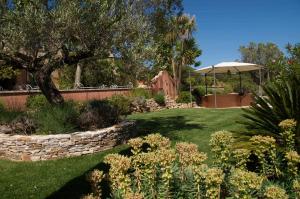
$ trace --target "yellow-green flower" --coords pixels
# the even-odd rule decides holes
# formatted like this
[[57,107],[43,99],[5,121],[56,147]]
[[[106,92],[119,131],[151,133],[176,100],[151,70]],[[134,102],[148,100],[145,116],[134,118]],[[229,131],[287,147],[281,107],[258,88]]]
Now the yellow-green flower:
[[285,190],[280,187],[276,185],[272,185],[267,187],[264,193],[264,197],[267,199],[288,199],[288,195],[287,195]]

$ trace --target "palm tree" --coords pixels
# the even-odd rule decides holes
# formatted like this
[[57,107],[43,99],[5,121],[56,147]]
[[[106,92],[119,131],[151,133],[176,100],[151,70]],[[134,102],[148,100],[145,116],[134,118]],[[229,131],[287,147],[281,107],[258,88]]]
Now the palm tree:
[[195,62],[195,58],[199,56],[201,52],[197,47],[196,43],[192,35],[196,28],[195,23],[195,16],[191,17],[185,14],[176,17],[172,19],[171,24],[172,24],[172,28],[166,35],[165,41],[171,46],[172,50],[170,61],[171,65],[177,93],[177,95],[180,90],[181,78],[182,72],[182,68],[188,64],[192,64]]

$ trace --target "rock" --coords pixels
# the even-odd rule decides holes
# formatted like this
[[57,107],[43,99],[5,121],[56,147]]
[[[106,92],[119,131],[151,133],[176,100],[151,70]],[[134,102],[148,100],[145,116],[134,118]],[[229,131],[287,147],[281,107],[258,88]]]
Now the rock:
[[12,134],[13,133],[13,129],[8,125],[0,125],[0,133],[7,134]]

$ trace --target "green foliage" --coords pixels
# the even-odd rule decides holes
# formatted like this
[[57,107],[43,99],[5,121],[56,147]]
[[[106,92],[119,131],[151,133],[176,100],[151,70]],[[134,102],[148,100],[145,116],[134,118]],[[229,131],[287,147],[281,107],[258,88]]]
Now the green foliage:
[[131,113],[130,107],[131,101],[132,100],[128,97],[121,95],[116,95],[112,96],[109,100],[109,101],[115,108],[116,106],[117,112],[118,110],[118,115],[125,115],[125,116]]
[[178,98],[176,100],[177,103],[190,103],[191,101],[195,101],[195,98],[190,92],[186,91],[181,91],[179,94]]
[[199,86],[197,87],[192,90],[192,94],[195,99],[195,100],[197,104],[197,105],[201,105],[203,95],[204,97],[206,93],[205,86]]
[[4,104],[0,101],[0,124],[7,124],[9,123],[19,116],[23,114],[23,112],[22,111],[12,110],[7,110]]
[[0,64],[0,80],[7,79],[12,79],[16,77],[19,73],[20,71],[17,69],[13,69],[13,67],[9,66],[1,66]]
[[165,96],[163,92],[159,92],[155,94],[154,97],[155,102],[161,106],[165,106]]
[[278,125],[282,120],[294,118],[297,123],[295,137],[295,141],[299,149],[300,143],[300,92],[300,81],[299,77],[295,76],[290,76],[289,80],[280,83],[276,82],[271,83],[263,87],[266,97],[256,96],[254,97],[255,103],[252,104],[249,109],[245,109],[245,114],[242,115],[248,119],[245,123],[249,129],[258,129],[262,132],[269,132],[275,135],[279,135],[281,131]]
[[36,94],[38,95],[31,95],[27,98],[26,103],[26,107],[33,110],[38,110],[47,105],[49,105],[49,103],[44,95]]
[[[298,177],[300,173],[295,169],[300,162],[300,157],[298,153],[294,151],[286,160],[282,159],[282,155],[275,154],[276,158],[280,159],[280,166],[283,173],[275,178],[276,174],[271,175],[264,175],[263,168],[259,168],[256,172],[250,171],[246,168],[240,169],[236,164],[238,160],[231,156],[233,138],[231,132],[219,131],[212,135],[210,142],[215,157],[222,162],[226,162],[228,166],[224,167],[222,163],[214,165],[216,167],[209,167],[205,163],[207,156],[205,153],[199,152],[197,145],[185,142],[177,143],[174,150],[169,139],[164,137],[159,134],[151,134],[144,137],[135,138],[128,141],[131,151],[130,157],[124,155],[114,154],[107,155],[103,161],[111,166],[108,173],[111,191],[111,195],[116,198],[131,198],[134,196],[137,198],[174,198],[182,197],[187,198],[225,198],[230,197],[237,198],[281,198],[286,199],[294,195],[294,191],[299,189]],[[265,154],[264,158],[269,158],[266,153],[272,153],[274,142],[268,137],[263,137],[259,138],[254,136],[251,140],[256,143],[256,152]],[[276,162],[270,162],[270,167],[275,167]],[[249,161],[248,151],[246,156],[241,155]],[[272,183],[281,183],[283,186],[274,185]],[[290,169],[295,173],[290,175]],[[102,177],[98,183],[104,179]],[[245,150],[241,153],[245,154]]]
[[120,121],[121,111],[125,111],[123,110],[118,110],[118,107],[117,107],[113,105],[107,100],[93,100],[88,102],[87,102],[80,114],[78,120],[78,124],[81,129],[92,130],[100,128],[104,128],[115,124]]
[[136,88],[132,90],[130,96],[135,97],[145,97],[143,98],[148,99],[152,98],[152,94],[150,90],[141,88]]
[[75,67],[73,66],[68,66],[64,65],[59,71],[59,79],[58,84],[59,82],[59,88],[62,89],[70,89],[74,87],[75,73]]
[[37,133],[40,134],[52,134],[69,133],[74,131],[77,127],[76,121],[78,116],[78,112],[76,110],[74,102],[65,102],[64,104],[60,105],[47,105],[43,106],[33,113],[33,117],[37,124],[38,130],[37,128]]

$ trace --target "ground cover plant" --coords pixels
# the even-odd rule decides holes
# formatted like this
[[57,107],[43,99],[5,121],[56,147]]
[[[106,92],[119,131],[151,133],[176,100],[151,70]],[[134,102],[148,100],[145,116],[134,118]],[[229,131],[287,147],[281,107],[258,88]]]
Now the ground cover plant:
[[[101,186],[98,184],[105,180],[109,181],[111,193],[110,198],[123,198],[127,199],[138,198],[221,198],[229,197],[238,198],[258,198],[277,199],[298,198],[300,195],[299,182],[300,184],[300,171],[299,173],[300,156],[295,150],[295,145],[288,136],[283,136],[285,143],[285,150],[279,151],[276,147],[275,138],[268,136],[253,136],[250,141],[254,148],[251,152],[247,149],[233,149],[234,139],[231,132],[225,131],[220,131],[213,133],[209,142],[213,153],[213,163],[210,167],[204,162],[207,158],[207,154],[199,151],[197,145],[186,142],[182,142],[176,143],[175,148],[171,147],[171,142],[168,138],[164,137],[159,134],[151,134],[144,137],[135,138],[127,141],[131,148],[132,156],[128,156],[117,154],[110,154],[104,157],[104,162],[110,165],[108,176],[101,171],[95,170],[87,177],[93,188],[93,192],[84,198],[101,198]],[[282,129],[282,135],[295,133],[296,122],[293,120],[285,120],[280,123]],[[255,167],[249,165],[251,155],[258,159],[254,163]]]
[[[109,151],[98,153],[92,155],[56,160],[36,162],[16,162],[0,160],[0,169],[1,173],[0,178],[0,194],[2,198],[31,198],[35,199],[44,198],[79,198],[91,192],[90,186],[86,180],[86,174],[90,171],[96,168],[102,170],[107,170],[107,166],[103,165],[103,158],[106,154],[113,153],[127,153],[127,146],[121,146]],[[212,163],[211,157],[212,157],[208,143],[211,134],[219,129],[230,130],[236,139],[241,138],[236,132],[242,132],[243,126],[235,122],[241,118],[241,109],[226,109],[222,110],[206,109],[174,109],[170,110],[163,110],[158,112],[142,113],[129,115],[127,119],[137,120],[137,130],[142,136],[152,132],[159,132],[170,139],[173,143],[182,141],[185,142],[193,142],[198,145],[199,150],[208,154],[208,166]],[[108,195],[107,191],[101,194]],[[217,117],[222,114],[224,117]]]

